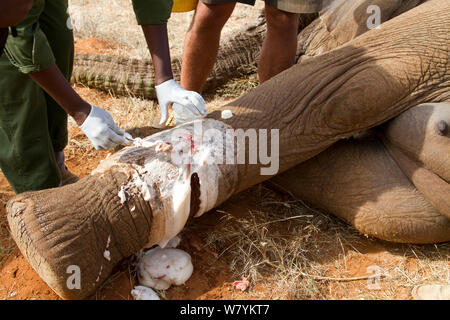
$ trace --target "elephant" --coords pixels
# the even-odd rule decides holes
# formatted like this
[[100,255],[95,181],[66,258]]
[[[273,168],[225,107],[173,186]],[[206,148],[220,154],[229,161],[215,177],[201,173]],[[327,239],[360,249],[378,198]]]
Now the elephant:
[[[298,38],[297,60],[300,61],[309,57],[316,56],[342,45],[366,32],[371,28],[376,27],[376,23],[383,23],[429,0],[395,0],[391,1],[379,0],[358,0],[354,1],[336,0],[324,0],[324,10],[320,14],[320,19],[317,19],[301,28]],[[309,16],[301,19],[302,21]]]
[[[448,199],[449,164],[448,105],[438,104],[449,100],[449,33],[450,5],[447,0],[430,0],[401,14],[331,50],[305,59],[227,105],[215,107],[207,117],[155,134],[119,151],[106,160],[89,176],[74,184],[55,189],[25,193],[12,198],[6,208],[12,235],[24,256],[43,279],[57,294],[66,299],[81,299],[90,295],[106,280],[117,263],[144,248],[157,244],[163,246],[190,221],[224,202],[232,195],[284,172],[279,178],[294,192],[346,219],[364,232],[387,239],[423,242],[450,240],[450,229]],[[266,140],[259,161],[224,161],[224,154],[234,160],[243,154],[244,160],[252,158],[253,149],[230,134],[243,133],[243,142],[255,132],[258,142]],[[69,273],[75,266],[80,272],[80,287],[68,286]],[[267,149],[278,156],[279,161],[274,172],[267,169]],[[354,205],[345,213],[341,203]],[[349,196],[348,202],[337,202],[344,194]],[[358,211],[359,207],[371,209],[368,213]],[[378,186],[385,178],[390,184]],[[393,208],[393,218],[386,211]]]
[[[296,61],[325,52],[345,43],[367,31],[366,21],[368,16],[365,11],[370,6],[377,5],[380,10],[380,24],[428,0],[358,0],[354,1],[336,0],[324,0],[324,8],[320,14],[320,20],[316,13],[299,15],[298,44]],[[76,54],[71,82],[94,88],[117,95],[130,95],[150,99],[155,99],[153,64],[149,59],[130,59],[123,57],[116,57],[86,54]],[[256,72],[259,55],[266,31],[265,17],[261,15],[248,27],[241,30],[227,41],[221,44],[216,63],[203,88],[204,93],[210,92],[231,79],[246,76]],[[180,80],[181,72],[181,57],[173,57],[172,62],[172,68],[175,81]]]
[[348,140],[342,140],[317,156],[272,179],[276,185],[305,201],[329,212],[350,223],[363,234],[392,242],[424,244],[450,241],[450,187],[447,182],[450,178],[449,164],[450,138],[447,126],[450,120],[450,104],[445,103],[419,105],[408,110],[389,122],[375,129]]
[[[436,174],[435,178],[441,183],[432,197],[448,197],[447,189],[448,173],[440,172],[446,165],[442,163],[440,169],[430,163],[430,158],[445,160],[449,150],[436,145],[429,140],[411,139],[421,137],[443,137],[444,145],[447,137],[448,111],[449,103],[441,106],[431,105],[417,106],[393,120],[393,124],[381,126],[378,130],[364,133],[352,141],[342,141],[318,156],[272,179],[277,187],[307,202],[336,215],[356,227],[361,233],[392,242],[413,243],[435,243],[449,240],[448,230],[445,228],[449,210],[441,207],[437,212],[430,204],[431,199],[425,200],[421,207],[419,198],[428,193],[423,188],[418,191],[419,185],[414,186],[412,173],[401,173],[398,169],[406,170],[407,164],[402,165],[401,160],[392,155],[394,151],[391,145],[387,151],[384,145],[395,140],[395,148],[399,148],[416,163],[409,164],[423,170],[429,169]],[[316,20],[305,28],[298,36],[299,62],[334,49],[367,31],[366,20],[368,16],[360,13],[370,6],[377,5],[380,9],[381,22],[389,20],[426,1],[332,1],[329,6],[321,15],[321,19]],[[405,185],[398,190],[387,184],[391,180],[397,186],[402,185],[403,178]],[[445,226],[439,231],[430,226],[436,222]],[[428,209],[424,207],[428,205],[435,214],[424,214]],[[427,161],[418,155],[429,152]],[[406,210],[411,218],[410,222],[404,220]],[[409,198],[405,194],[405,189],[410,189]],[[398,228],[385,225],[398,223]],[[396,128],[396,136],[392,136],[392,128]],[[380,139],[381,132],[390,133]],[[434,207],[440,206],[434,200]],[[436,217],[436,221],[432,222],[432,216]],[[394,222],[397,217],[401,222]],[[413,148],[411,142],[417,143]],[[442,155],[437,157],[436,151]],[[398,177],[393,178],[397,171]],[[427,169],[419,168],[424,165]],[[418,214],[414,218],[415,210]]]

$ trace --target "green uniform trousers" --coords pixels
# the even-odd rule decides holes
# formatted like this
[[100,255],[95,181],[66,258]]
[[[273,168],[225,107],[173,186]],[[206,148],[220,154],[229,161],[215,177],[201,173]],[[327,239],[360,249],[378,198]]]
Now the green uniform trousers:
[[26,73],[43,70],[55,62],[65,77],[70,80],[73,64],[74,44],[72,31],[68,27],[67,0],[35,0],[34,5],[25,21],[17,26],[18,38],[13,38],[10,33],[6,46],[5,52],[0,58],[0,168],[6,177],[16,193],[57,187],[61,181],[61,174],[55,158],[55,152],[63,151],[68,142],[67,121],[67,113],[36,84]]

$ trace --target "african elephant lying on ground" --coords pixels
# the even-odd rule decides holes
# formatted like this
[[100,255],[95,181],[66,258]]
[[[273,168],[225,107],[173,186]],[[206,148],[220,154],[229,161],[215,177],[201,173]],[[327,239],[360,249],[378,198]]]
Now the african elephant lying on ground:
[[[395,146],[390,146],[388,152],[380,139],[373,131],[351,141],[342,141],[325,152],[303,164],[273,179],[282,189],[338,216],[355,226],[362,233],[390,241],[416,243],[431,243],[449,240],[447,225],[448,211],[448,188],[449,174],[441,171],[449,165],[440,162],[448,161],[448,132],[450,104],[439,106],[422,106],[414,108],[383,127],[396,128],[394,135],[390,129],[389,134],[382,139],[386,144],[395,140]],[[300,61],[329,51],[367,31],[367,15],[363,14],[369,6],[377,5],[380,9],[380,22],[386,21],[401,14],[426,1],[410,0],[384,1],[362,0],[352,1],[334,0],[318,19],[303,29],[298,38]],[[422,187],[418,193],[417,172],[421,171],[423,179],[438,179],[436,189],[427,193]],[[424,166],[439,176],[432,177],[423,169],[416,171],[413,178],[411,172],[405,172],[410,165],[417,167]],[[417,163],[405,163],[407,160],[391,155],[398,147]],[[386,129],[380,128],[377,132],[378,136]],[[423,154],[427,154],[427,160],[423,159]]]
[[[352,137],[382,124],[414,106],[427,102],[441,102],[449,99],[449,31],[450,5],[447,0],[432,0],[393,19],[334,50],[305,60],[233,102],[212,112],[208,117],[149,137],[142,143],[124,149],[107,160],[90,176],[72,185],[57,189],[22,194],[11,200],[7,206],[8,218],[13,236],[23,254],[48,285],[63,298],[83,298],[94,292],[120,260],[149,245],[164,243],[179,232],[191,217],[200,215],[218,205],[234,194],[273,176],[260,174],[268,163],[245,164],[222,163],[224,138],[231,129],[268,129],[276,138],[275,130],[279,128],[279,145],[273,139],[267,147],[273,151],[279,146],[279,171],[283,172],[319,154],[341,139]],[[403,123],[401,118],[381,130],[389,149],[402,171],[395,170],[401,188],[407,188],[406,175],[429,203],[423,205],[431,215],[430,224],[437,233],[435,241],[450,240],[450,223],[437,213],[448,216],[448,196],[441,193],[438,198],[426,193],[438,183],[448,189],[448,176],[442,176],[439,168],[448,173],[448,153],[441,154],[422,169],[410,160],[421,160],[428,138],[420,129],[410,131],[414,140],[420,142],[410,158],[401,150],[407,146],[390,137],[390,132],[395,135],[395,123]],[[70,265],[81,269],[81,290],[70,290],[66,284]],[[448,130],[442,123],[448,121],[445,114],[438,114],[438,130],[445,135],[443,150],[448,150]],[[233,141],[225,151],[233,156],[242,152],[243,146]],[[392,229],[384,234],[395,236],[410,229],[392,223]],[[180,168],[173,154],[194,160]],[[225,120],[221,118],[221,110],[231,110],[234,116]],[[419,123],[428,124],[427,117],[418,107]],[[406,222],[410,214],[417,215],[417,200],[412,212],[404,212]],[[386,152],[377,141],[367,143],[381,150],[376,153]],[[381,160],[393,167],[392,159],[382,156]],[[424,231],[419,241],[430,242]],[[203,133],[195,132],[196,126],[204,129]],[[258,138],[265,138],[260,130]]]

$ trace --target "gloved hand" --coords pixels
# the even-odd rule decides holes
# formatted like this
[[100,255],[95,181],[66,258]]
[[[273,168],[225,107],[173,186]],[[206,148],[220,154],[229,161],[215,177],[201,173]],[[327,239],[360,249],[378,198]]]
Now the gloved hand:
[[118,145],[130,145],[133,140],[132,136],[117,126],[109,113],[103,109],[92,105],[90,114],[89,115],[80,127],[82,131],[89,139],[93,145],[97,150],[106,150]]
[[187,108],[184,107],[184,106],[177,103],[173,103],[172,108],[174,112],[174,124],[177,125],[185,123],[198,118],[203,117],[203,115],[197,115],[193,113]]
[[175,80],[171,79],[157,86],[155,86],[157,98],[160,106],[161,115],[161,119],[160,124],[164,124],[167,120],[168,116],[168,108],[170,104],[178,104],[185,108],[196,117],[201,117],[207,114],[207,110],[205,106],[205,102],[201,96],[201,95],[196,92],[192,91],[188,91],[182,88]]

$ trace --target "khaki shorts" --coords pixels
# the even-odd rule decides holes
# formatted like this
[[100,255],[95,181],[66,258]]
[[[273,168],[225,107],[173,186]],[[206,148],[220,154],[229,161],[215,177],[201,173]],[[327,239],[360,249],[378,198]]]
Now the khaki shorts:
[[[283,11],[295,13],[312,13],[319,12],[322,8],[322,4],[323,0],[265,0],[266,4],[270,5]],[[238,2],[250,5],[254,5],[256,0],[199,0],[206,4],[221,4]]]

